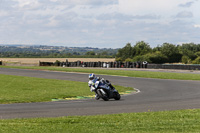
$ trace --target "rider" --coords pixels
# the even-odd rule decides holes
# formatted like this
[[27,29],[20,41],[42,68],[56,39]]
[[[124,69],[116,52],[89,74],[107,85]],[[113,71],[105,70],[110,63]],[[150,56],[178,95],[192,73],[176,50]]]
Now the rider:
[[88,85],[90,88],[90,90],[95,92],[96,94],[95,95],[95,99],[98,100],[100,98],[98,94],[96,92],[94,85],[96,81],[99,81],[103,83],[108,85],[108,87],[109,85],[111,89],[115,89],[108,80],[104,80],[104,78],[96,77],[94,73],[90,74],[89,75],[89,80]]

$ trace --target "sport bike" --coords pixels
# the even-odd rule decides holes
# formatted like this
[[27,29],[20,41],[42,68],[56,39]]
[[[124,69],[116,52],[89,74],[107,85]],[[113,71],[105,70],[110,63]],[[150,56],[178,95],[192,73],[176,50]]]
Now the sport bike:
[[121,97],[117,90],[115,88],[111,88],[109,85],[109,84],[98,81],[97,81],[93,84],[95,85],[90,87],[95,87],[92,89],[96,91],[95,92],[99,95],[100,99],[101,97],[104,101],[108,101],[110,99],[120,100]]

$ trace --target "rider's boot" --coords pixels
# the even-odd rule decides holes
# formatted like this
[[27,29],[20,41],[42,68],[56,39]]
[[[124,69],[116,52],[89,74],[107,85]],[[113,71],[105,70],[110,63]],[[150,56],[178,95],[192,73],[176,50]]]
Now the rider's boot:
[[95,99],[97,100],[101,99],[100,98],[98,94],[95,94]]

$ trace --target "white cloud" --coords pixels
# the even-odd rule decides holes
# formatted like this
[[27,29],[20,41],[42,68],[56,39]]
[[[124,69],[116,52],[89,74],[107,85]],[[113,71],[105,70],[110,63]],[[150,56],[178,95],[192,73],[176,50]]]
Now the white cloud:
[[122,47],[128,42],[134,43],[141,40],[145,41],[152,45],[162,44],[164,42],[176,43],[177,42],[200,42],[199,36],[200,36],[199,28],[200,18],[199,11],[200,13],[200,1],[192,0],[167,0],[163,1],[159,0],[10,0],[8,1],[4,0],[4,2],[0,8],[0,34],[1,38],[0,43],[46,44],[49,45],[57,44],[71,46],[76,46],[111,47]]
[[200,28],[200,25],[197,24],[193,26],[196,28]]
[[71,5],[76,5],[74,6],[79,5],[94,5],[92,6],[98,5],[96,6],[103,5],[103,6],[108,5],[116,4],[119,2],[116,0],[49,0],[49,1],[62,4]]
[[58,0],[49,0],[52,2],[56,2],[60,0]]
[[15,6],[22,9],[29,9],[27,10],[35,9],[39,8],[41,6],[39,0],[13,0],[17,2],[17,4]]
[[59,20],[56,20],[55,17],[51,17],[49,20],[49,23],[45,24],[50,27],[54,27],[59,25]]
[[168,0],[164,1],[158,0],[127,0],[119,0],[119,10],[124,13],[129,14],[143,14],[156,13],[154,14],[161,13],[172,12],[177,6],[180,2],[176,0]]
[[194,3],[194,1],[190,1],[179,5],[181,7],[187,7],[187,8],[192,6]]
[[3,10],[1,11],[0,9],[0,17],[4,16],[8,16],[9,14],[9,13]]
[[185,11],[181,11],[183,12],[179,12],[176,16],[178,18],[192,18],[193,17],[193,13],[191,12]]

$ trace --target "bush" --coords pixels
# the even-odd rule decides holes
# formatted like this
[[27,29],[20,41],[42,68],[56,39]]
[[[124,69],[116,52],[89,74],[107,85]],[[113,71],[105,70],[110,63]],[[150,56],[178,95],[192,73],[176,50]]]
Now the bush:
[[114,60],[118,62],[119,61],[123,62],[121,61],[123,61],[122,58],[118,57],[120,58],[117,58]]
[[54,66],[60,66],[61,62],[57,60],[56,61],[54,64]]
[[149,53],[145,55],[139,56],[135,56],[133,59],[133,61],[146,61],[150,63],[159,63],[157,64],[166,63],[168,60],[169,59],[160,52],[158,51],[154,53]]
[[139,55],[134,57],[132,61],[135,62],[141,61],[140,62],[146,61],[151,63],[151,62],[148,57],[149,56],[145,56],[149,54],[147,54],[145,55]]
[[195,54],[197,57],[200,56],[200,51],[198,52],[195,53]]
[[130,58],[128,58],[124,61],[127,62],[131,62],[134,61]]
[[186,64],[191,63],[191,59],[187,56],[182,56],[182,60],[181,58],[182,63]]
[[150,61],[148,62],[155,63],[159,63],[157,64],[166,63],[168,60],[167,56],[163,55],[161,52],[157,51],[157,52],[146,55],[146,57],[147,55]]
[[200,64],[200,56],[196,58],[192,63],[195,64]]

